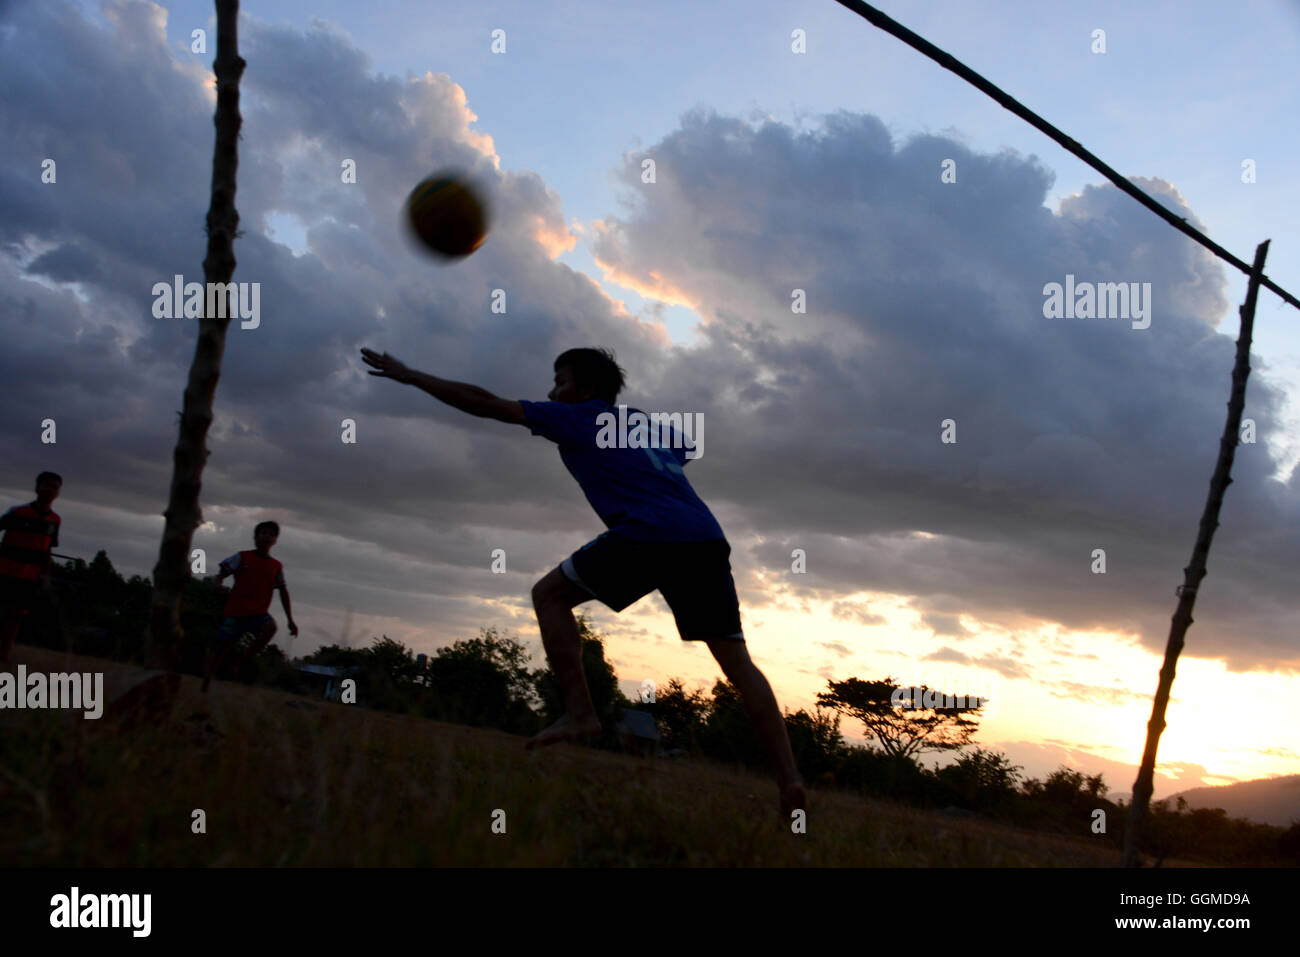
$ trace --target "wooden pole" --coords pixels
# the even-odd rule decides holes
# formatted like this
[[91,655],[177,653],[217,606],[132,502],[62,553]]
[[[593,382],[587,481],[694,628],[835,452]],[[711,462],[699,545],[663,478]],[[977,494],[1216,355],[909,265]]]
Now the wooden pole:
[[[159,555],[153,578],[150,655],[158,666],[171,670],[177,687],[181,644],[180,607],[184,589],[190,577],[190,549],[194,531],[202,521],[199,500],[202,472],[208,453],[204,444],[212,419],[212,403],[220,373],[229,314],[222,318],[208,314],[207,295],[180,416],[179,437],[174,453],[174,469]],[[237,266],[232,246],[240,220],[235,207],[238,138],[242,120],[239,111],[239,82],[246,63],[238,54],[237,36],[238,0],[216,0],[217,52],[214,64],[217,96],[214,124],[216,128],[210,202],[206,223],[208,242],[203,268],[206,283],[229,283]]]
[[1217,465],[1210,482],[1210,488],[1190,562],[1185,568],[1184,584],[1178,589],[1179,603],[1174,613],[1148,730],[1143,758],[1135,784],[1125,835],[1123,861],[1124,867],[1140,867],[1139,836],[1153,790],[1153,778],[1159,739],[1165,727],[1165,716],[1177,665],[1187,631],[1193,620],[1191,614],[1199,584],[1206,574],[1206,560],[1230,477],[1243,412],[1257,294],[1270,241],[1266,240],[1257,247],[1245,302],[1239,309],[1241,321],[1227,419],[1221,439]]

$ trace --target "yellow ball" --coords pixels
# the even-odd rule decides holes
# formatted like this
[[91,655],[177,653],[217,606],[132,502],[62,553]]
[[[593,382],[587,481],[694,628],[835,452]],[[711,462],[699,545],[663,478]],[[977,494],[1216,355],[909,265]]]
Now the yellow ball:
[[458,258],[466,256],[478,249],[485,239],[488,231],[486,208],[474,189],[460,175],[444,171],[424,179],[413,189],[406,202],[407,221],[414,235],[425,248],[445,258]]

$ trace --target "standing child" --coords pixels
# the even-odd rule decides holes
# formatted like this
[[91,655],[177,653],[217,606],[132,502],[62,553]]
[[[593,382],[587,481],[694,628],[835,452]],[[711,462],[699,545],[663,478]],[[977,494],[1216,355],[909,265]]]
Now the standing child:
[[217,638],[217,646],[208,659],[202,690],[207,693],[212,678],[230,649],[243,634],[250,633],[257,639],[236,662],[234,670],[237,675],[245,661],[263,650],[277,631],[277,626],[268,612],[273,591],[278,588],[292,637],[299,633],[292,616],[290,599],[284,577],[282,564],[269,556],[270,548],[278,541],[279,525],[272,521],[266,521],[257,525],[254,531],[255,550],[241,551],[220,562],[219,585],[226,576],[234,576],[235,582],[223,610],[223,619]]
[[38,474],[36,481],[36,499],[29,504],[13,507],[0,518],[0,527],[4,532],[0,545],[0,662],[7,662],[18,633],[22,617],[28,614],[38,587],[50,589],[49,577],[52,547],[57,547],[60,517],[49,507],[61,490],[62,478],[57,474],[49,471]]

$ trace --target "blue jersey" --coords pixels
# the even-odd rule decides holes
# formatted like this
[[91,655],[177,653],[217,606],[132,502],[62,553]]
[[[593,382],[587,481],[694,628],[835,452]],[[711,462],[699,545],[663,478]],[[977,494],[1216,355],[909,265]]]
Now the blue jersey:
[[[520,400],[531,432],[556,442],[563,462],[578,482],[593,508],[609,530],[632,539],[647,541],[703,541],[726,539],[721,527],[686,479],[683,469],[688,460],[680,433],[674,432],[675,440],[669,448],[600,447],[596,440],[603,427],[596,417],[606,412],[618,418],[618,408],[605,400],[593,399],[584,403],[540,402]],[[640,410],[627,408],[627,416]]]

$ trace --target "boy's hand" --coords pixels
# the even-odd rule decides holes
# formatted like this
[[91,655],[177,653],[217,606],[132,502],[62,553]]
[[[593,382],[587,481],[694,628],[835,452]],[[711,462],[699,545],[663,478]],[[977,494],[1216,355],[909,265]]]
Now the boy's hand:
[[373,376],[390,378],[400,382],[406,382],[413,371],[396,359],[389,356],[386,352],[381,354],[366,348],[362,348],[361,353],[365,362],[375,368],[369,374]]
[[293,620],[289,620],[288,625],[291,637],[296,637],[298,634],[298,628],[296,624]]

